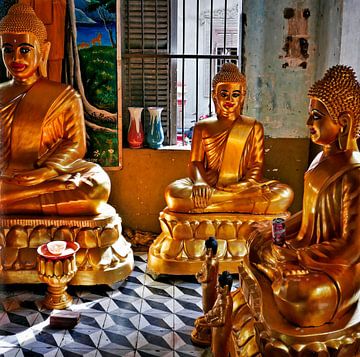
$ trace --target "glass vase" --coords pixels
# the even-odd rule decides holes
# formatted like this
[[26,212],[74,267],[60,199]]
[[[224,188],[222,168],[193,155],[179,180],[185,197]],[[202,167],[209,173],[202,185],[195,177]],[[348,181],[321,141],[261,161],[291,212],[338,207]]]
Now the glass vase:
[[147,142],[150,148],[157,149],[161,147],[164,140],[164,134],[161,122],[161,113],[163,109],[162,107],[148,107],[148,110],[150,114],[150,123],[148,131],[146,136],[147,140]]
[[127,138],[129,145],[130,148],[134,148],[134,149],[143,147],[144,139],[144,131],[142,125],[141,119],[141,115],[143,108],[141,107],[128,107],[128,109],[130,113],[130,121]]

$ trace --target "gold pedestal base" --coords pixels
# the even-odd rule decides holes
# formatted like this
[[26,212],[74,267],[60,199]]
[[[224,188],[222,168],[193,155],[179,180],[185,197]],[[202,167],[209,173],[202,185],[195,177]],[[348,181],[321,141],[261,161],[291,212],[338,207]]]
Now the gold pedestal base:
[[57,288],[53,287],[48,287],[48,291],[45,297],[42,301],[42,306],[48,309],[59,309],[57,310],[65,309],[70,306],[71,306],[73,300],[71,296],[66,292],[67,287],[66,286],[64,287],[62,286]]
[[289,216],[289,212],[277,215],[232,214],[228,213],[221,214],[217,213],[191,214],[170,212],[167,208],[161,212],[159,218],[161,226],[162,232],[156,239],[150,247],[148,257],[148,273],[155,275],[162,274],[185,275],[192,275],[199,271],[205,258],[205,240],[212,236],[216,237],[218,244],[218,250],[217,254],[219,261],[219,267],[220,271],[228,270],[231,273],[237,273],[238,265],[247,253],[246,242],[250,233],[253,230],[250,223],[264,221],[268,221],[278,217],[285,218]]
[[31,283],[40,283],[36,268],[36,260],[37,254],[36,250],[39,246],[52,240],[59,240],[74,241],[80,244],[80,249],[76,255],[76,262],[78,270],[75,276],[71,281],[71,285],[82,285],[111,284],[124,279],[130,274],[134,266],[133,254],[130,245],[121,234],[121,220],[112,207],[108,205],[103,214],[96,216],[72,217],[61,217],[0,216],[0,246],[2,246],[1,254],[0,283],[6,284]]
[[279,313],[274,300],[269,280],[250,266],[247,256],[239,268],[240,280],[240,288],[233,293],[234,306],[233,313],[233,328],[230,343],[230,357],[243,357],[259,355],[270,356],[293,357],[358,356],[360,352],[360,307],[356,307],[335,322],[318,327],[298,327],[291,324]]

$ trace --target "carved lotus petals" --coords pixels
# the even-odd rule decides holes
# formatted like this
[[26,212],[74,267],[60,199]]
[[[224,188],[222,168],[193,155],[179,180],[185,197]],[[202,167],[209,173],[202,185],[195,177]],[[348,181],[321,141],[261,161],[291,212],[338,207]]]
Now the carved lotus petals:
[[160,251],[160,255],[165,258],[176,258],[180,253],[182,249],[183,243],[182,241],[178,240],[173,240],[172,238],[168,237],[163,240],[162,245]]
[[69,228],[65,226],[62,226],[58,228],[55,233],[54,236],[53,240],[74,241],[73,240],[73,234],[70,228]]
[[[102,266],[111,264],[111,259],[109,255],[103,260],[102,259],[102,254],[104,254],[107,249],[108,248],[95,248],[93,249],[89,249],[88,252],[88,260],[94,270],[96,270],[100,269],[100,263],[102,263]],[[109,248],[110,250],[110,254],[111,252],[111,248]]]
[[265,355],[268,356],[277,356],[281,357],[290,356],[289,353],[289,351],[286,345],[280,341],[279,340],[275,340],[275,341],[267,343],[265,347]]
[[252,233],[254,231],[254,227],[251,226],[252,222],[248,221],[246,222],[245,222],[239,227],[238,234],[238,239],[245,240],[245,241],[248,240],[250,233]]
[[227,243],[227,248],[232,257],[242,257],[246,255],[247,253],[246,241],[234,240],[228,240]]
[[48,229],[45,225],[39,225],[34,228],[31,233],[29,239],[29,247],[32,248],[36,248],[41,245],[50,241],[51,237],[50,233]]
[[97,239],[96,234],[93,229],[89,228],[82,228],[78,233],[76,239],[77,243],[79,243],[81,248],[93,248],[97,247]]
[[131,244],[126,241],[124,237],[122,240],[119,240],[116,242],[111,246],[113,252],[120,258],[126,258],[126,257],[131,251]]
[[217,232],[217,239],[227,240],[231,240],[236,239],[236,228],[234,223],[230,221],[225,221],[220,224],[220,225]]
[[199,259],[205,256],[205,241],[200,239],[192,239],[184,242],[184,249],[187,255],[190,259]]
[[205,240],[209,238],[211,236],[215,236],[215,228],[211,220],[205,220],[200,223],[195,232],[195,238]]
[[159,219],[162,232],[163,232],[167,235],[172,236],[171,228],[172,227],[168,225],[172,223],[166,221],[166,219],[162,219],[164,218],[160,219]]
[[32,269],[36,267],[36,261],[37,253],[36,249],[29,248],[25,248],[23,249],[19,249],[18,258],[17,257],[17,262],[21,264],[21,268],[26,270],[28,269]]
[[119,233],[117,229],[113,227],[108,227],[103,229],[98,240],[98,246],[101,247],[108,247],[114,243],[116,242],[119,237]]
[[217,257],[220,259],[224,258],[226,254],[227,250],[227,241],[218,239],[217,241],[218,243]]
[[52,260],[47,260],[45,266],[45,275],[49,277],[53,276],[54,270],[54,264]]
[[6,246],[1,250],[2,254],[2,264],[4,269],[7,270],[12,268],[14,264],[18,257],[19,251],[19,249]]
[[86,260],[88,249],[80,248],[76,254],[76,263],[78,267],[82,267],[82,266],[86,261]]
[[183,221],[185,222],[177,223],[173,229],[173,238],[176,240],[184,240],[193,238],[193,232],[190,223],[187,221]]
[[57,260],[54,265],[54,275],[58,277],[61,277],[63,274],[63,264],[61,260]]
[[24,248],[28,247],[28,235],[26,230],[23,226],[15,225],[9,231],[6,237],[6,246],[16,248]]
[[45,273],[45,259],[43,259],[38,256],[37,260],[38,262],[38,270],[41,275],[44,275]]

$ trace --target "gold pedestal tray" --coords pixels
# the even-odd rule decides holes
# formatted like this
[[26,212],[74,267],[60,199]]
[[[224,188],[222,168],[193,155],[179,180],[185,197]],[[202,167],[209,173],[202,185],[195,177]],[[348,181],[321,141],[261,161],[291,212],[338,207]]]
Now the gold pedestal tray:
[[250,265],[247,256],[239,267],[240,281],[240,288],[233,293],[234,306],[233,311],[233,329],[230,342],[231,346],[231,357],[264,356],[275,357],[312,357],[341,356],[345,357],[358,356],[360,352],[360,306],[347,312],[342,318],[319,327],[299,327],[291,324],[279,313],[274,300],[269,280]]
[[95,216],[69,217],[61,216],[41,216],[37,217],[25,216],[0,216],[0,243],[1,249],[0,283],[8,284],[23,283],[39,283],[38,273],[36,269],[37,255],[37,247],[52,240],[62,240],[79,243],[80,249],[76,255],[77,273],[71,281],[71,285],[82,285],[111,284],[124,279],[130,274],[134,266],[133,254],[130,245],[121,234],[121,219],[110,205],[106,205],[103,214]]
[[74,242],[68,242],[65,251],[59,255],[54,255],[49,252],[46,244],[41,245],[37,250],[38,255],[37,260],[37,268],[40,281],[48,285],[47,293],[44,300],[43,299],[42,304],[45,308],[52,309],[64,309],[68,307],[72,304],[72,297],[66,292],[67,288],[67,285],[75,275],[77,269],[75,255],[80,247],[78,243]]
[[224,213],[213,213],[191,214],[172,212],[167,208],[161,212],[159,218],[161,226],[162,232],[156,239],[150,247],[148,257],[148,272],[153,275],[165,274],[182,275],[192,275],[199,271],[205,258],[205,240],[212,236],[216,237],[218,244],[218,250],[217,255],[219,259],[219,267],[220,271],[228,270],[231,273],[237,273],[239,263],[247,253],[246,243],[249,233],[254,229],[249,225],[254,222],[269,221],[277,217],[286,218],[290,214],[286,212],[282,214],[274,215],[238,214]]

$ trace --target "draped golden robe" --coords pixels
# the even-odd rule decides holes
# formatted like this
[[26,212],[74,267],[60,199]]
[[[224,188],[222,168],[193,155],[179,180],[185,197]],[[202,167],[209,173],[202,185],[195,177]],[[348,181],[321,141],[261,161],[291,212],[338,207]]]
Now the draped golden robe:
[[[283,277],[278,278],[273,284],[273,289],[281,311],[294,322],[303,326],[316,326],[332,320],[340,316],[358,301],[360,286],[360,152],[345,151],[320,160],[321,153],[314,161],[305,175],[303,209],[300,230],[286,239],[288,244],[292,248],[296,249],[299,263],[304,269],[309,270],[308,274]],[[250,257],[255,257],[260,247],[269,244],[268,237],[264,237],[260,234],[251,245]],[[320,310],[318,303],[322,305],[322,317],[317,316],[316,310]],[[323,301],[316,302],[322,294],[326,294],[327,299],[323,296]],[[265,264],[275,264],[270,257]],[[303,309],[308,311],[307,313],[298,314]],[[266,257],[266,253],[260,253],[261,257]],[[331,307],[330,300],[336,300]],[[310,312],[313,307],[315,312]]]
[[[100,213],[102,204],[107,202],[110,189],[110,182],[108,176],[98,165],[82,160],[86,150],[85,137],[85,129],[81,99],[77,93],[69,86],[42,79],[36,82],[30,89],[14,98],[7,103],[0,102],[0,136],[1,140],[0,153],[0,205],[2,213],[17,213],[75,215],[84,215]],[[57,172],[58,176],[51,179],[31,186],[22,184],[13,179],[15,174],[19,174],[39,168],[46,168],[53,169]]]
[[[195,125],[193,137],[193,146],[191,152],[191,162],[203,162],[205,170],[205,180],[213,189],[212,195],[204,212],[231,212],[265,214],[273,214],[285,212],[292,201],[293,193],[289,186],[274,180],[267,180],[262,178],[264,150],[264,131],[262,125],[254,119],[242,116],[225,130],[212,136],[203,136],[204,129],[213,119],[201,121]],[[171,211],[190,212],[195,209],[192,199],[192,192],[193,182],[189,177],[175,181],[167,187],[165,194],[168,207]],[[241,187],[237,188],[237,183],[246,182],[250,185],[246,188]]]

